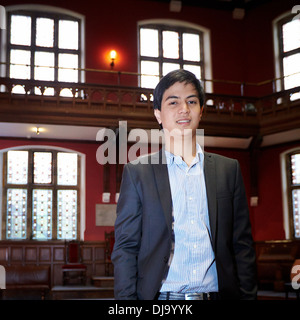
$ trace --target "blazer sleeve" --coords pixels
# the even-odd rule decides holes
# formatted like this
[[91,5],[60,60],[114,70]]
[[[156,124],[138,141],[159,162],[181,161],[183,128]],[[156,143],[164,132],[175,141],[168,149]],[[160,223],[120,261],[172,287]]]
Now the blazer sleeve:
[[141,236],[142,214],[142,205],[134,182],[132,177],[132,173],[130,169],[135,169],[133,165],[126,164],[124,167],[122,180],[117,208],[117,216],[115,224],[115,243],[112,255],[112,261],[114,265],[114,281],[115,299],[120,300],[137,300],[137,295],[136,285],[137,281],[137,259],[140,246]]
[[244,188],[244,184],[239,164],[240,163],[236,162],[235,186],[234,195],[234,215],[233,238],[233,245],[238,275],[241,294],[241,299],[256,299],[257,288],[256,277],[256,271],[255,252],[253,242],[249,217],[249,212],[246,194]]

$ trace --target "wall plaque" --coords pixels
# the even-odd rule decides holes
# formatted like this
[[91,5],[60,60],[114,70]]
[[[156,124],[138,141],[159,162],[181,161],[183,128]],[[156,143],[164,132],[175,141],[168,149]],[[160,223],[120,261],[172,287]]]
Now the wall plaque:
[[96,226],[114,226],[116,218],[116,204],[96,204]]

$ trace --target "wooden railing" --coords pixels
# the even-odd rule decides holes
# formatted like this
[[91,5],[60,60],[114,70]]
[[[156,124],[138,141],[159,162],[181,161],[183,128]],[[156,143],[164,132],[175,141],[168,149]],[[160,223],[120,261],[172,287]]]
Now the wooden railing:
[[[152,102],[152,90],[138,87],[113,86],[92,84],[53,82],[4,78],[0,78],[0,122],[28,122],[32,123],[81,125],[94,126],[117,127],[120,120],[126,120],[130,128],[157,128],[157,124],[153,115]],[[290,118],[289,129],[300,128],[300,99],[295,100],[296,94],[300,92],[300,86],[292,89],[279,92],[263,97],[254,97],[236,96],[212,93],[207,93],[205,98],[206,104],[202,125],[211,134],[227,134],[249,136],[257,133],[261,124],[272,125],[272,120],[278,122],[279,116],[283,116],[286,130],[286,121]],[[46,95],[50,88],[52,95]],[[272,131],[268,127],[268,133]],[[277,125],[276,131],[280,130]],[[237,126],[239,130],[234,131]],[[13,93],[18,91],[23,93]],[[67,92],[68,96],[64,96]]]

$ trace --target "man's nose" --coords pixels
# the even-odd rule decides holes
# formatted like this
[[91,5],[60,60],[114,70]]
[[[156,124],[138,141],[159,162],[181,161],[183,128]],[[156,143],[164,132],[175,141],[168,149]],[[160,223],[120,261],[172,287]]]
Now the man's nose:
[[187,102],[183,102],[181,105],[180,109],[180,113],[189,113],[190,110]]

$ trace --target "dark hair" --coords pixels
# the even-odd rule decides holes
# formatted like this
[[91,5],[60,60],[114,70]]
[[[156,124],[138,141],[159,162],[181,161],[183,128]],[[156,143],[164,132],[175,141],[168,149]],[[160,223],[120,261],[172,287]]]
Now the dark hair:
[[200,82],[192,72],[186,70],[180,69],[178,69],[170,72],[162,78],[154,90],[154,94],[153,92],[154,98],[153,105],[154,109],[162,110],[161,109],[161,105],[162,99],[164,92],[174,84],[178,82],[188,84],[193,84],[198,94],[199,102],[200,100],[200,105],[203,106],[204,102],[204,91],[200,83]]

